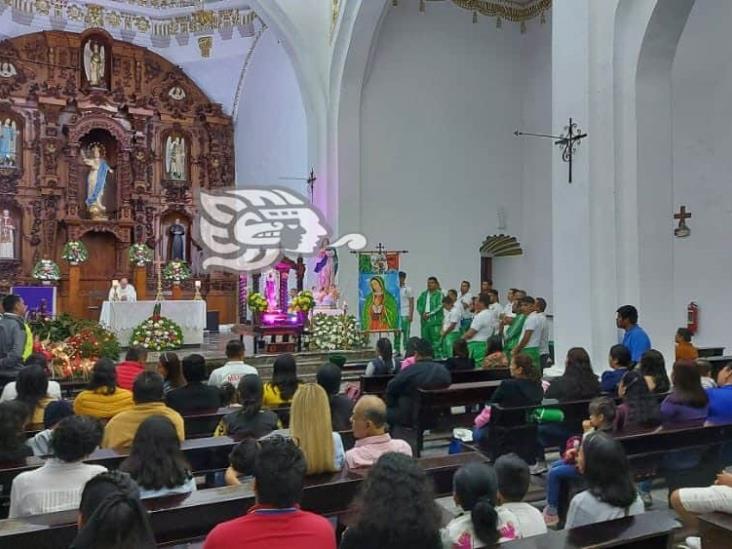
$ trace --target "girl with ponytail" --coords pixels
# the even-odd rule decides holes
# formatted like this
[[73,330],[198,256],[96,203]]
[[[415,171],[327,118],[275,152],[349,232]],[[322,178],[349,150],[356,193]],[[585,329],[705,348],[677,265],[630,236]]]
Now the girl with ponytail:
[[453,497],[457,506],[463,511],[442,530],[443,549],[482,548],[492,548],[503,542],[522,537],[518,529],[518,521],[511,511],[497,506],[497,480],[493,468],[484,463],[471,463],[462,467],[455,473],[453,481],[454,487]]
[[87,482],[82,493],[78,519],[79,533],[69,549],[155,549],[156,545],[146,510],[141,504],[137,485],[127,474],[116,471],[110,471],[98,475]]

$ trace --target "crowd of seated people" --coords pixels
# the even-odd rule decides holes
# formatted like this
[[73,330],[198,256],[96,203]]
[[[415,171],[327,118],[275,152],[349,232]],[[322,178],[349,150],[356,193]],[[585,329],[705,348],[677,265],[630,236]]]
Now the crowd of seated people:
[[[191,493],[197,489],[194,470],[180,447],[186,436],[183,416],[219,409],[226,386],[233,388],[238,407],[222,417],[212,434],[237,439],[229,456],[229,466],[215,482],[248,486],[256,495],[256,505],[240,518],[221,524],[208,533],[203,547],[337,547],[334,523],[298,508],[306,476],[369,468],[340,541],[340,548],[494,547],[505,541],[542,534],[558,523],[559,483],[581,477],[586,488],[571,499],[564,527],[571,528],[642,513],[651,500],[649,482],[634,483],[629,462],[615,434],[708,420],[732,421],[732,366],[721,369],[711,385],[709,366],[700,361],[677,359],[668,378],[662,353],[649,348],[634,364],[625,346],[614,346],[609,353],[610,372],[597,379],[585,349],[575,347],[568,352],[563,376],[542,381],[532,358],[519,352],[510,355],[510,378],[501,381],[487,405],[524,406],[588,400],[588,413],[538,425],[537,462],[543,466],[545,447],[559,446],[564,452],[549,469],[545,513],[525,501],[532,475],[544,471],[513,454],[504,454],[492,465],[471,462],[455,472],[453,498],[460,514],[446,524],[427,477],[398,429],[412,427],[416,389],[449,387],[451,371],[468,369],[460,348],[450,365],[435,361],[429,341],[413,337],[411,360],[405,369],[381,340],[369,374],[393,373],[384,398],[364,394],[355,402],[341,393],[342,369],[329,362],[318,368],[315,384],[298,380],[295,356],[283,355],[274,360],[271,381],[263,381],[254,367],[245,364],[242,344],[227,344],[227,363],[207,379],[205,359],[196,353],[180,360],[175,353],[162,353],[155,371],[146,370],[144,350],[130,349],[120,365],[103,358],[94,364],[88,386],[70,403],[57,395],[43,356],[32,355],[0,405],[0,462],[11,462],[35,455],[46,458],[42,467],[16,475],[11,486],[9,517],[16,518],[69,509],[79,509],[79,533],[72,547],[103,547],[103,538],[116,547],[155,547],[148,514],[140,500]],[[670,502],[684,523],[696,528],[699,514],[711,511],[732,512],[732,474],[721,473],[715,485],[704,488],[673,487]],[[114,472],[83,461],[100,446],[130,453]],[[663,468],[686,471],[701,459],[692,452],[670,452],[663,458]],[[285,429],[274,409],[289,404],[289,426]],[[346,452],[340,431],[351,431],[356,445]],[[489,420],[475,430],[477,438],[491,439]],[[41,432],[27,438],[24,430],[31,425],[43,425]]]

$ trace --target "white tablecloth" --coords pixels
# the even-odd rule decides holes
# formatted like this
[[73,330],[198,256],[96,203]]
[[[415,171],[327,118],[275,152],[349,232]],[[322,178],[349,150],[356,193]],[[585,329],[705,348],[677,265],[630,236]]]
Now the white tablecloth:
[[[121,346],[128,346],[134,328],[147,319],[152,316],[155,301],[122,302],[114,302],[104,301],[102,307],[99,323],[117,334]],[[203,341],[203,334],[206,324],[206,302],[202,300],[161,301],[161,315],[177,323],[181,328],[184,338],[184,344],[191,345],[201,345]]]

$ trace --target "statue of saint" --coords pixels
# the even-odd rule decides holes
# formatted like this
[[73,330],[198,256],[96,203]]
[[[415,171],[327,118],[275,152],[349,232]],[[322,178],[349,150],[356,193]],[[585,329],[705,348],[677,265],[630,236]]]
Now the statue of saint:
[[10,216],[9,210],[5,209],[2,213],[2,217],[0,217],[0,259],[15,259],[14,238],[14,233],[16,229],[13,220]]
[[86,77],[90,85],[95,86],[105,86],[105,49],[103,45],[93,40],[89,40],[84,47],[84,66]]
[[90,148],[92,156],[88,157],[82,152],[82,160],[90,169],[87,179],[87,195],[86,202],[87,208],[93,219],[105,219],[106,208],[102,202],[108,174],[114,172],[102,155],[102,147],[98,144],[93,144]]
[[278,303],[277,294],[278,294],[277,281],[274,272],[270,271],[267,276],[265,283],[265,298],[268,304],[268,308],[266,309],[270,312],[278,311],[277,301]]
[[186,161],[185,139],[180,136],[174,137],[168,136],[166,143],[165,154],[167,179],[186,181],[186,171],[185,167]]
[[180,260],[185,261],[185,227],[180,223],[180,219],[176,217],[174,224],[171,225],[168,231],[172,240],[171,245],[171,255],[170,260]]
[[17,166],[16,156],[17,154],[17,136],[18,134],[16,121],[7,118],[0,122],[0,167],[4,168]]
[[329,292],[331,288],[335,286],[335,281],[338,268],[338,258],[336,250],[329,246],[329,239],[326,238],[323,242],[316,260],[316,264],[314,270],[318,275],[318,281],[319,291]]

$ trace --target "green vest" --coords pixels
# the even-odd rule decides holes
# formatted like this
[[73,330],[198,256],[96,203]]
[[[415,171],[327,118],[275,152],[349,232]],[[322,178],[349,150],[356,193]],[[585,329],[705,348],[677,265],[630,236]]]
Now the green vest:
[[23,324],[26,337],[22,357],[23,362],[32,354],[33,350],[33,342],[34,338],[30,327],[28,323],[24,322]]

